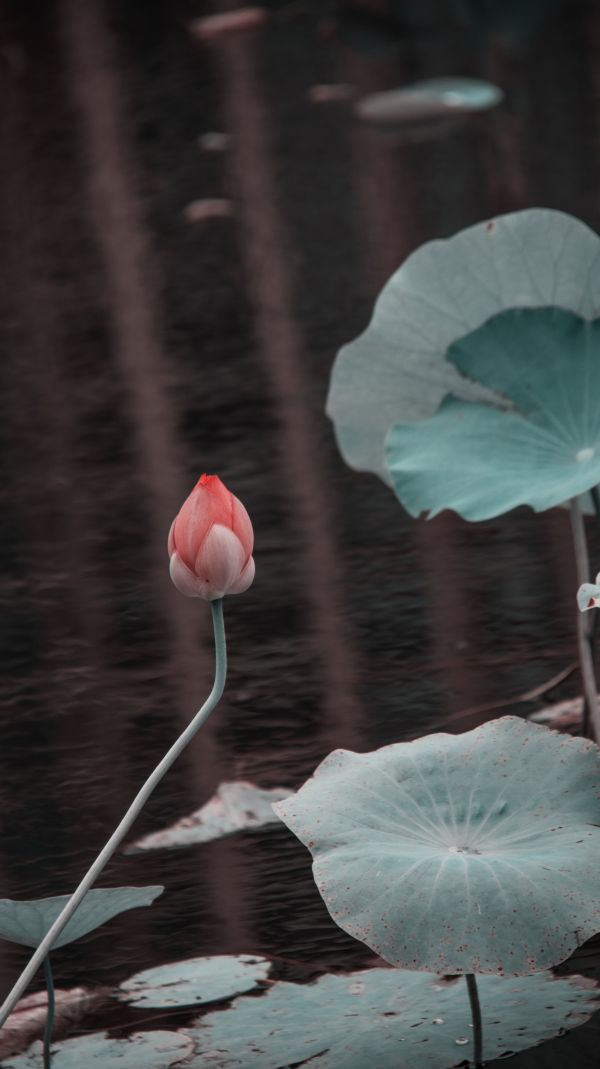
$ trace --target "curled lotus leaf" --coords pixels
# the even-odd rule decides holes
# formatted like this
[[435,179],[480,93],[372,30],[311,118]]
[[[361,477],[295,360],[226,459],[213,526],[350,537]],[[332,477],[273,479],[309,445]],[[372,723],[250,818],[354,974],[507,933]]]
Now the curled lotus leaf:
[[[400,1069],[447,1069],[473,1056],[471,1016],[464,980],[446,981],[432,974],[379,968],[342,975],[326,975],[310,985],[277,982],[261,998],[239,998],[228,1009],[206,1015],[190,1033],[201,1053],[188,1069],[202,1069],[208,1065],[225,1069],[279,1069],[301,1063],[315,1069]],[[484,1056],[486,1061],[536,1045],[584,1022],[598,1006],[596,989],[585,989],[576,978],[556,981],[548,972],[520,978],[482,977],[477,981],[484,1024]]]
[[[150,905],[165,889],[161,886],[98,888],[89,891],[55,942],[54,947],[58,948],[82,937],[121,913],[130,909]],[[0,900],[0,938],[31,947],[37,947],[70,899],[70,894],[35,900],[18,900],[6,899]]]
[[294,796],[273,806],[281,818],[312,852],[314,879],[335,923],[397,967],[446,973],[489,973],[520,975],[550,967],[564,960],[580,944],[600,930],[600,752],[595,744],[512,717],[504,717],[460,735],[439,734],[361,754],[340,750],[329,755]]
[[350,466],[378,474],[388,483],[392,482],[384,458],[384,442],[392,426],[432,418],[445,396],[451,394],[460,400],[506,407],[507,401],[496,390],[465,377],[446,356],[452,344],[482,327],[492,317],[511,309],[564,309],[589,322],[600,316],[600,239],[582,222],[564,213],[545,209],[528,209],[476,224],[447,239],[429,242],[411,254],[390,279],[378,298],[371,323],[363,334],[340,350],[333,367],[327,406],[342,455]]
[[427,510],[431,516],[448,507],[469,520],[484,520],[526,503],[539,512],[586,492],[600,481],[600,412],[593,399],[600,394],[600,319],[590,323],[571,312],[556,308],[510,310],[491,318],[479,329],[456,342],[448,351],[448,358],[461,373],[503,395],[511,403],[509,410],[446,398],[432,420],[394,426],[386,440],[387,463],[397,495],[413,516]]
[[585,583],[581,585],[577,593],[577,604],[581,612],[600,607],[600,572],[596,577],[595,583]]

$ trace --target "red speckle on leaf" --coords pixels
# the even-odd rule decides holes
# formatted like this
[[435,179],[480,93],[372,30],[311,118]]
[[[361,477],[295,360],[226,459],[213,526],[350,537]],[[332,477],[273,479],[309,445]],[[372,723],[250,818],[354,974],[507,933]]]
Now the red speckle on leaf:
[[495,228],[496,224],[494,220],[490,220],[486,225],[486,231],[489,233],[493,232]]

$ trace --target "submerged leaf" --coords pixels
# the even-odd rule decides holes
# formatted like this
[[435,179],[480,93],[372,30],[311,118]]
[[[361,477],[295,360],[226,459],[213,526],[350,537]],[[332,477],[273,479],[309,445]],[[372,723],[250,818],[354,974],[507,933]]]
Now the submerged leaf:
[[137,1007],[144,1008],[179,1007],[222,1000],[255,989],[259,983],[267,978],[270,970],[270,962],[265,959],[247,955],[217,955],[209,957],[200,957],[172,963],[140,972],[121,984],[119,989],[121,998]]
[[504,717],[460,735],[434,734],[410,743],[398,743],[364,755],[335,750],[296,794],[273,808],[313,853],[315,881],[335,922],[395,966],[449,973],[490,973],[525,974],[560,963],[581,943],[600,930],[600,750],[589,741],[560,734],[514,717]]
[[204,806],[165,829],[150,834],[128,845],[124,852],[130,853],[142,850],[173,848],[211,841],[241,830],[249,830],[279,822],[272,809],[272,803],[287,797],[292,793],[290,788],[261,789],[248,781],[222,782],[215,794]]
[[[194,1050],[192,1038],[175,1032],[154,1031],[145,1033],[136,1033],[125,1039],[113,1039],[106,1033],[98,1033],[67,1040],[52,1046],[52,1069],[87,1069],[89,1065],[95,1069],[105,1069],[118,1065],[118,1069],[168,1069],[185,1061]],[[3,1063],[3,1069],[39,1069],[42,1064],[42,1043],[35,1043],[27,1053]]]
[[571,729],[572,733],[580,733],[583,715],[584,704],[583,695],[543,707],[528,715],[530,721],[546,725],[551,728],[562,731]]
[[431,516],[448,507],[469,520],[482,520],[499,515],[523,503],[540,512],[590,489],[600,481],[600,411],[594,399],[600,395],[600,319],[590,323],[563,309],[512,309],[491,318],[482,327],[456,342],[448,351],[448,358],[462,374],[502,395],[513,406],[509,411],[447,398],[432,420],[394,426],[386,440],[386,458],[396,494],[414,517],[427,510]]
[[[161,886],[98,888],[89,891],[55,942],[54,948],[63,946],[87,934],[119,914],[130,909],[150,905],[165,889]],[[36,900],[21,901],[8,899],[0,900],[0,938],[31,947],[37,947],[72,896],[66,895]]]
[[480,328],[489,318],[510,308],[561,308],[575,313],[588,321],[600,316],[600,242],[596,234],[580,221],[559,211],[530,209],[480,223],[449,238],[427,243],[408,257],[382,290],[367,331],[340,351],[333,367],[327,410],[334,423],[339,448],[350,466],[377,473],[389,484],[390,478],[384,463],[384,441],[389,430],[399,423],[408,423],[432,417],[447,393],[468,401],[503,405],[502,397],[495,391],[465,379],[446,358],[447,350],[459,339]]
[[[446,1069],[472,1056],[473,1033],[467,990],[463,979],[446,982],[434,975],[389,969],[374,969],[343,975],[325,975],[311,985],[276,982],[262,998],[237,999],[229,1009],[207,1015],[188,1033],[199,1045],[200,1055],[190,1062],[190,1069],[203,1069],[207,1065],[232,1069],[281,1069],[304,1061],[315,1069],[426,1069]],[[484,1024],[484,1055],[486,1062],[507,1053],[526,1049],[584,1022],[598,1006],[596,991],[579,986],[577,978],[556,981],[548,972],[515,979],[486,976],[477,979]]]
[[[35,1040],[43,1036],[48,1012],[48,997],[46,989],[29,994],[21,999],[0,1031],[0,1059],[22,1052]],[[77,987],[70,989],[55,988],[55,1009],[54,1032],[77,1026],[87,1012],[97,1009],[100,1003],[109,996],[109,989]]]

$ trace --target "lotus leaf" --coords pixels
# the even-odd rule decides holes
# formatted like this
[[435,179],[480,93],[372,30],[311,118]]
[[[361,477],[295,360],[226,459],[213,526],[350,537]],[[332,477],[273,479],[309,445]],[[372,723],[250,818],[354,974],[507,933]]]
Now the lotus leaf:
[[[463,980],[444,981],[430,974],[387,969],[373,969],[345,975],[326,975],[310,985],[276,982],[262,998],[238,998],[230,1008],[204,1017],[190,1033],[199,1047],[200,1057],[191,1061],[189,1069],[202,1069],[209,1064],[217,1069],[278,1069],[302,1062],[316,1069],[399,1069],[446,1069],[469,1058],[472,1052],[472,1026],[466,987]],[[555,981],[549,973],[514,979],[486,976],[477,980],[484,1024],[484,1055],[486,1060],[530,1047],[582,1023],[598,1005],[595,991],[581,988],[575,978]]]
[[412,516],[428,509],[431,515],[449,507],[471,521],[494,517],[524,503],[541,511],[586,491],[600,481],[600,411],[594,400],[600,393],[600,320],[590,323],[569,312],[554,308],[513,310],[501,313],[450,347],[447,357],[461,372],[507,397],[515,405],[509,411],[447,398],[433,419],[394,427],[388,435],[386,446],[387,463],[396,493]]
[[[65,945],[87,934],[117,915],[132,908],[150,905],[165,889],[161,886],[101,888],[89,891],[55,942],[55,948]],[[36,900],[21,901],[8,899],[0,900],[0,938],[31,947],[37,947],[72,896],[66,895]]]
[[[166,1069],[184,1062],[193,1051],[193,1043],[190,1038],[175,1032],[154,1031],[145,1033],[136,1033],[125,1039],[114,1039],[104,1032],[67,1040],[52,1046],[52,1069],[85,1069],[89,1066],[95,1069],[105,1069],[116,1064],[121,1069]],[[40,1069],[42,1062],[42,1044],[37,1042],[24,1054],[3,1062],[3,1069]]]
[[506,403],[497,392],[464,378],[446,357],[451,346],[504,310],[522,308],[556,308],[571,311],[586,321],[600,317],[600,240],[585,224],[567,214],[547,209],[528,209],[474,225],[449,239],[429,242],[411,254],[385,286],[377,302],[371,323],[362,335],[339,352],[333,368],[327,410],[335,425],[338,445],[348,465],[377,473],[389,484],[390,478],[384,460],[384,440],[392,426],[431,418],[447,393],[465,401],[497,404],[501,409]]
[[270,964],[266,959],[245,955],[216,955],[209,957],[201,957],[168,964],[138,973],[120,985],[120,997],[139,1008],[179,1007],[222,1000],[255,989],[269,974]]
[[247,781],[233,781],[221,783],[212,798],[202,807],[168,827],[152,833],[128,845],[124,852],[129,853],[146,850],[177,848],[215,840],[242,830],[250,830],[278,822],[272,811],[272,802],[285,798],[292,792],[289,788],[262,789]]
[[600,573],[596,576],[595,583],[585,583],[580,586],[577,595],[577,601],[579,609],[583,612],[592,608],[600,607]]
[[426,79],[397,89],[370,94],[359,101],[355,109],[357,115],[367,121],[380,124],[409,122],[430,120],[449,114],[462,114],[489,109],[498,105],[505,95],[499,87],[488,82],[470,78],[454,77]]
[[315,881],[335,922],[395,966],[446,973],[488,973],[525,974],[557,964],[600,928],[600,750],[588,740],[566,736],[515,717],[504,717],[460,735],[434,734],[414,742],[393,744],[366,755],[337,750],[324,760],[310,780],[294,795],[273,808],[313,853]]

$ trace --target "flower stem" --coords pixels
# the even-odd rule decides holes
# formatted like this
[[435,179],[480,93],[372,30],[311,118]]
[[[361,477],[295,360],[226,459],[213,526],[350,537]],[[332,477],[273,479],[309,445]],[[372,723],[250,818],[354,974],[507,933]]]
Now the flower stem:
[[44,1069],[51,1069],[52,1062],[51,1047],[52,1036],[55,1012],[55,999],[53,978],[49,955],[46,955],[43,965],[48,995],[47,1014],[43,1042],[43,1051]]
[[211,607],[215,646],[215,673],[213,687],[208,698],[188,726],[170,748],[142,786],[123,818],[43,939],[0,1008],[0,1028],[5,1021],[67,923],[133,824],[154,789],[217,705],[224,690],[227,664],[222,598],[210,603]]
[[482,1020],[481,1011],[475,974],[466,974],[465,976],[471,1009],[472,1021],[474,1033],[473,1041],[474,1051],[474,1064],[476,1069],[480,1069],[483,1063],[483,1043]]
[[[593,661],[594,659],[594,653],[596,646],[600,624],[600,612],[592,612],[592,624],[587,626],[590,628],[590,643]],[[598,486],[593,486],[590,491],[592,501],[598,526],[600,527],[600,492]]]
[[[597,686],[595,676],[593,657],[593,639],[589,616],[578,611],[577,619],[578,649],[584,696],[582,726],[582,735],[587,736],[591,735],[596,741],[600,741],[600,713],[598,707]],[[590,581],[588,551],[583,516],[578,498],[572,498],[570,502],[571,523],[578,584],[581,585]]]

